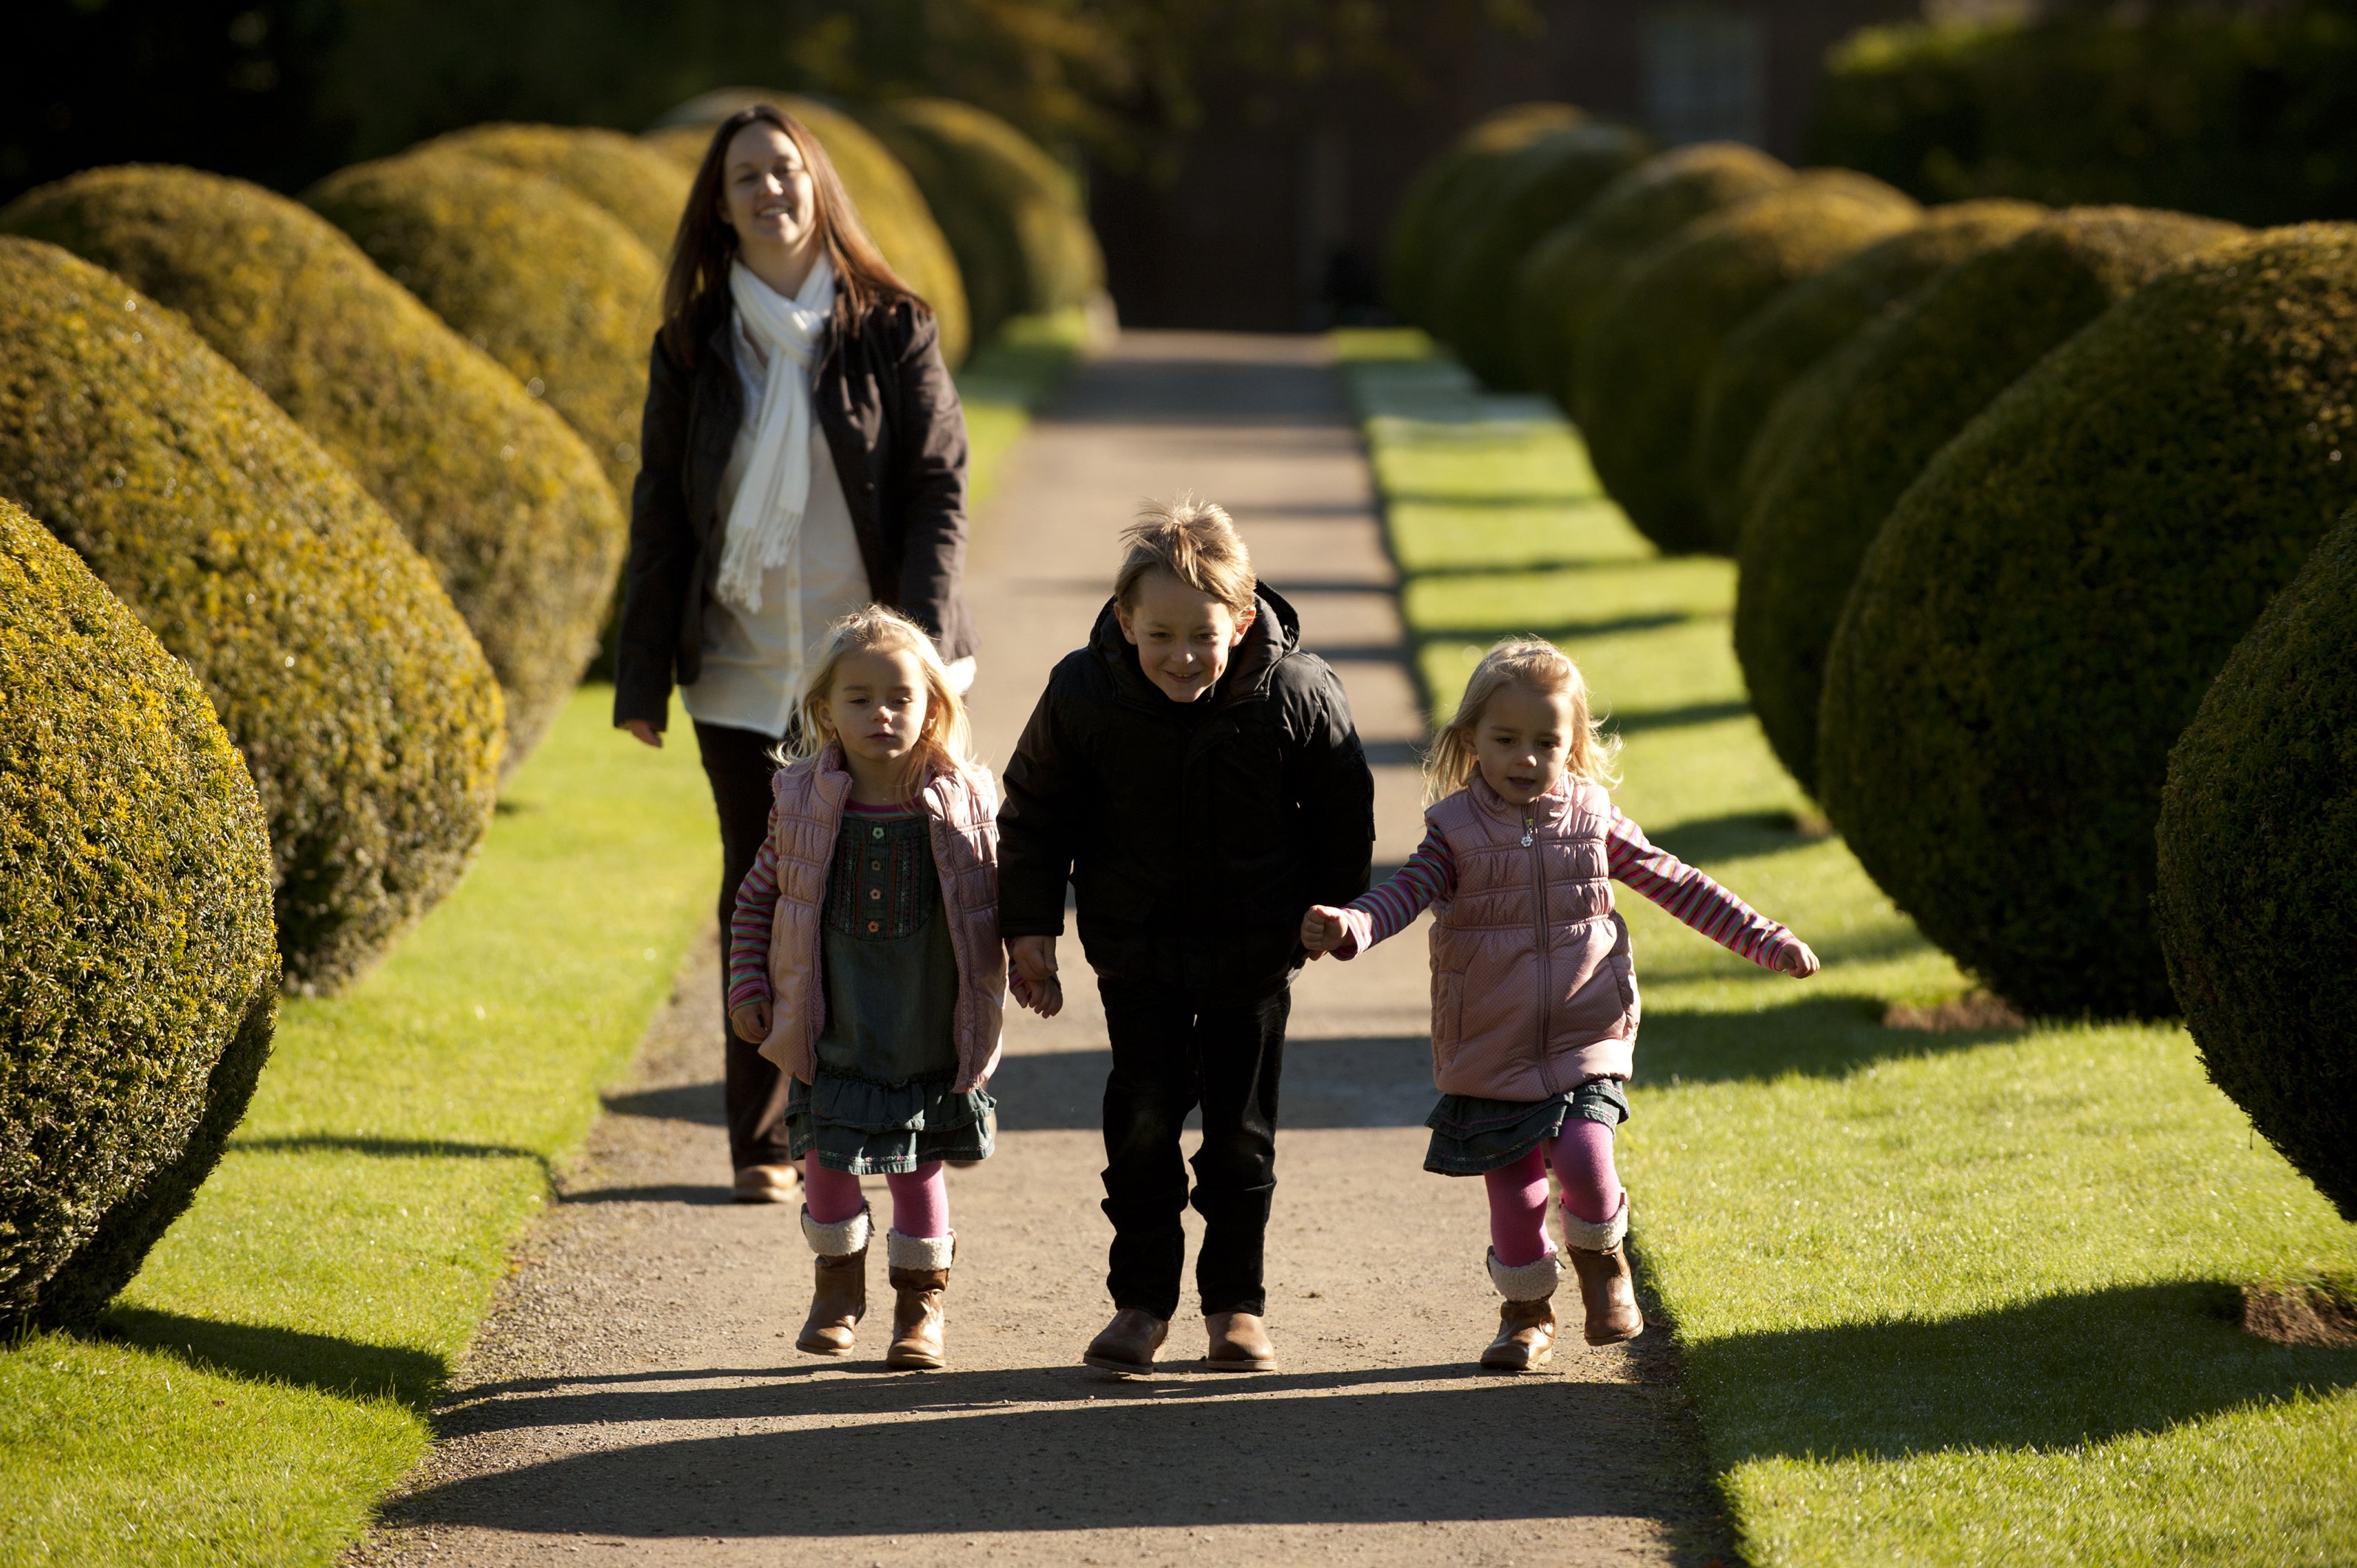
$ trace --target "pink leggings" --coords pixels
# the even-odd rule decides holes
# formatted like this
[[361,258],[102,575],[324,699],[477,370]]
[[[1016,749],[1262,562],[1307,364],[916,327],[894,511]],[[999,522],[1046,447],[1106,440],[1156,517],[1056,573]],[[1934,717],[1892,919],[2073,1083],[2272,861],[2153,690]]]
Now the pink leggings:
[[[892,1208],[891,1229],[912,1238],[938,1239],[950,1235],[948,1199],[942,1163],[936,1161],[921,1165],[911,1173],[886,1175]],[[804,1171],[805,1200],[813,1222],[835,1224],[859,1214],[864,1202],[859,1177],[821,1165],[815,1151],[806,1156]]]
[[1562,1186],[1562,1203],[1566,1214],[1596,1224],[1609,1221],[1619,1209],[1623,1196],[1613,1157],[1613,1128],[1586,1116],[1568,1116],[1557,1136],[1511,1165],[1484,1173],[1491,1214],[1491,1246],[1501,1267],[1518,1267],[1534,1262],[1553,1250],[1546,1232],[1547,1165],[1551,1163]]

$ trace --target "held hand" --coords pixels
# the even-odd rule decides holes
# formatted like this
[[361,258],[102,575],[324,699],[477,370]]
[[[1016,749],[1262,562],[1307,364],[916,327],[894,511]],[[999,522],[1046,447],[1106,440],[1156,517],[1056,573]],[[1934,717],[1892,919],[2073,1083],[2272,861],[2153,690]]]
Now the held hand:
[[1060,982],[1053,978],[1039,983],[1026,979],[1017,972],[1010,971],[1009,988],[1018,1004],[1044,1017],[1052,1017],[1060,1011],[1062,1000]]
[[651,720],[639,718],[626,721],[620,727],[646,746],[659,749],[664,745],[662,734]]
[[1034,935],[1011,938],[1007,940],[1010,987],[1019,1004],[1047,1018],[1060,1010],[1062,999],[1055,953],[1056,937]]
[[1314,905],[1303,918],[1299,938],[1301,944],[1315,959],[1343,946],[1348,934],[1340,908]]
[[1795,939],[1779,952],[1776,966],[1779,971],[1797,979],[1805,979],[1818,972],[1821,963],[1817,957],[1806,944]]
[[749,1043],[758,1045],[766,1039],[772,1024],[771,1003],[765,998],[740,1004],[732,1010],[730,1015],[731,1026],[738,1037]]

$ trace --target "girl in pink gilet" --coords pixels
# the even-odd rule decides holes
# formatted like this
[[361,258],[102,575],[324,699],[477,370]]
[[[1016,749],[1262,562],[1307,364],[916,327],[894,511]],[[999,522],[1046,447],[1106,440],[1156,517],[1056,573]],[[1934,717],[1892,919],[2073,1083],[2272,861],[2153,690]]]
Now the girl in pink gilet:
[[1490,1277],[1503,1300],[1499,1332],[1480,1360],[1490,1370],[1534,1371],[1550,1359],[1556,1328],[1551,1300],[1563,1269],[1545,1230],[1548,1165],[1560,1182],[1564,1228],[1592,1346],[1633,1339],[1643,1327],[1623,1249],[1630,1208],[1614,1166],[1613,1129],[1631,1113],[1621,1086],[1631,1076],[1640,1008],[1627,929],[1614,908],[1612,880],[1626,883],[1706,936],[1765,968],[1804,978],[1819,968],[1814,953],[1787,929],[1758,914],[1707,875],[1656,847],[1610,801],[1616,743],[1598,735],[1580,671],[1546,641],[1515,639],[1492,647],[1471,676],[1455,716],[1426,756],[1427,834],[1409,863],[1385,883],[1343,908],[1312,907],[1300,932],[1307,950],[1347,959],[1405,928],[1430,906],[1436,1106],[1426,1170],[1485,1177],[1491,1211]]

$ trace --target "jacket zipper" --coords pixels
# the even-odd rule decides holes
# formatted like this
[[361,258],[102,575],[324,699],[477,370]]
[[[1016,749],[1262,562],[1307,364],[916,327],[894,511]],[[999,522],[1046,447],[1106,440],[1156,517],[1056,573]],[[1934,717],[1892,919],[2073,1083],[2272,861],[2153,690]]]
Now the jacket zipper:
[[1550,1094],[1557,1092],[1547,1056],[1552,1031],[1552,996],[1551,957],[1546,928],[1547,893],[1543,849],[1536,843],[1534,808],[1526,808],[1523,844],[1531,850],[1536,892],[1534,922],[1538,961],[1539,997],[1536,1060],[1541,1083]]

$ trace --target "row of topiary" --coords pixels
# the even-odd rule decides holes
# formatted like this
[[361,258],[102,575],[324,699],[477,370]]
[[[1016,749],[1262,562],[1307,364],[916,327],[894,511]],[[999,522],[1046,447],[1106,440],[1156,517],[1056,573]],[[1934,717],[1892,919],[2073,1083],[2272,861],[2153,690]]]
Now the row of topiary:
[[[1930,209],[1849,171],[1791,169],[1749,148],[1707,144],[1642,159],[1583,197],[1563,185],[1550,231],[1515,199],[1537,166],[1566,166],[1587,127],[1566,110],[1522,107],[1475,129],[1412,192],[1392,242],[1393,298],[1494,385],[1546,389],[1583,429],[1606,487],[1662,550],[1733,553],[1739,564],[1735,644],[1767,736],[1873,875],[1930,937],[2013,1003],[2040,1015],[2188,1015],[2217,1079],[2352,1218],[2357,1209],[2357,727],[2346,656],[2319,652],[2351,628],[2350,521],[2332,549],[2319,543],[2357,500],[2357,225],[2257,231],[2179,213],[1975,201]],[[1495,287],[1502,264],[1515,281],[1502,307],[1449,291]]]
[[[616,582],[662,264],[715,114],[692,111],[648,142],[608,132],[514,125],[479,126],[329,177],[297,200],[183,167],[101,167],[28,193],[0,213],[0,1004],[10,1022],[0,1063],[0,1325],[85,1318],[125,1282],[216,1159],[265,1058],[277,987],[328,992],[351,980],[459,880],[489,822],[500,779],[545,733],[590,657]],[[954,255],[909,176],[877,137],[824,105],[784,101],[826,144],[880,246],[936,308],[953,360],[969,337],[961,263],[984,282],[987,328],[1013,314],[1083,303],[1102,279],[1073,183],[1011,129],[955,103],[899,104],[874,116],[927,151],[929,179],[960,202]]]

